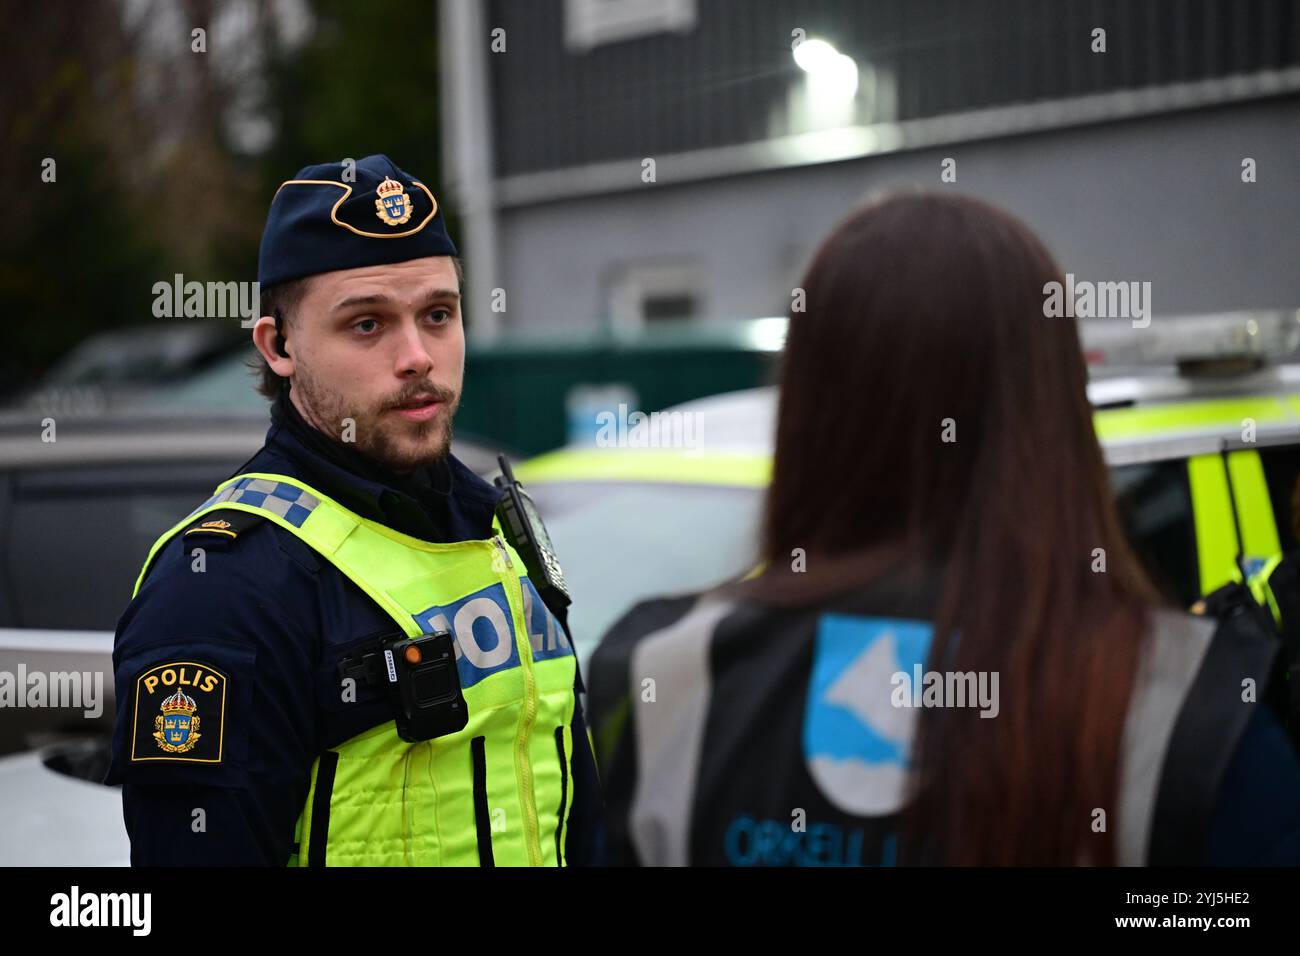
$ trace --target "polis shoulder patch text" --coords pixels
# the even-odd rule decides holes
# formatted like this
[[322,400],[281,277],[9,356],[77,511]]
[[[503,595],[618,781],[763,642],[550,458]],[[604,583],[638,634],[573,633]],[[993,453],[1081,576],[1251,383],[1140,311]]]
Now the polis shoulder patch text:
[[175,661],[150,667],[138,676],[135,689],[131,762],[166,760],[205,763],[220,763],[222,758],[227,677],[221,672],[208,664],[192,661]]

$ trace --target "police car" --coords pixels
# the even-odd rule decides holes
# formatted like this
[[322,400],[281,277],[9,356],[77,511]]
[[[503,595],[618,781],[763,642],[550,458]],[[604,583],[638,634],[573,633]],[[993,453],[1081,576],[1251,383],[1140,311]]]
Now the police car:
[[[1223,584],[1252,572],[1278,551],[1296,547],[1297,478],[1300,474],[1300,363],[1267,362],[1266,355],[1294,352],[1300,328],[1300,312],[1290,310],[1165,319],[1153,326],[1161,335],[1116,335],[1114,324],[1080,330],[1091,368],[1089,392],[1119,511],[1135,550],[1166,599],[1185,608]],[[574,599],[569,618],[580,659],[585,662],[606,629],[631,605],[648,597],[693,590],[748,572],[753,566],[764,490],[770,476],[777,394],[774,388],[759,388],[693,401],[667,410],[656,429],[645,420],[640,444],[627,429],[610,431],[604,447],[575,445],[531,459],[515,470],[541,511]],[[1160,364],[1162,350],[1179,360]]]

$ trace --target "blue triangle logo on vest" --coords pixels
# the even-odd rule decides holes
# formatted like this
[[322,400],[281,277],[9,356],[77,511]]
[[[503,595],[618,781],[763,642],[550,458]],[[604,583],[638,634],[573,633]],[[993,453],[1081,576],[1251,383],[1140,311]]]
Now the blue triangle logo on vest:
[[803,726],[803,755],[811,777],[826,798],[842,812],[871,817],[888,816],[900,810],[906,798],[911,748],[917,714],[916,708],[893,706],[894,674],[911,674],[915,666],[925,666],[933,631],[928,621],[827,614],[819,619]]

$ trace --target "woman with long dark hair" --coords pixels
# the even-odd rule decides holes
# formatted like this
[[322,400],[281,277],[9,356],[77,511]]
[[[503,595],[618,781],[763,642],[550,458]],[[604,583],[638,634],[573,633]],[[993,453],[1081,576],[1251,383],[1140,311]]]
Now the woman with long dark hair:
[[1243,700],[1243,678],[1266,684],[1277,643],[1254,607],[1225,599],[1214,618],[1163,609],[1124,539],[1092,423],[1078,333],[1072,319],[1044,316],[1045,285],[1062,278],[1046,249],[1021,221],[979,200],[904,193],[870,205],[850,217],[822,244],[802,284],[806,310],[792,313],[782,369],[774,465],[761,538],[761,573],[723,588],[639,605],[615,626],[592,658],[591,698],[615,861],[649,864],[820,864],[875,863],[1025,864],[1300,861],[1300,766],[1266,703]]

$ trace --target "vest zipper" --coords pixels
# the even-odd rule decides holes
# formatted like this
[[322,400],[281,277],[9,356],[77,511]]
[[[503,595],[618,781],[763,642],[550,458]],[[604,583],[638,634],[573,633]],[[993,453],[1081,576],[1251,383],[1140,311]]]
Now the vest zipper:
[[[542,860],[532,770],[527,748],[529,735],[536,719],[537,707],[537,694],[530,642],[528,638],[528,621],[523,620],[523,628],[517,632],[517,646],[525,683],[524,719],[516,737],[516,767],[523,791],[525,842],[531,866],[541,866]],[[510,592],[516,592],[520,616],[522,620],[523,597],[522,586],[513,571],[513,563],[502,537],[498,535],[491,539],[504,560],[508,575],[503,575],[503,582],[508,577]]]

